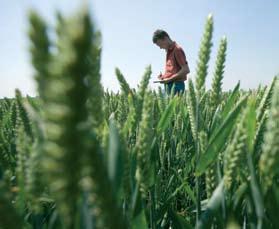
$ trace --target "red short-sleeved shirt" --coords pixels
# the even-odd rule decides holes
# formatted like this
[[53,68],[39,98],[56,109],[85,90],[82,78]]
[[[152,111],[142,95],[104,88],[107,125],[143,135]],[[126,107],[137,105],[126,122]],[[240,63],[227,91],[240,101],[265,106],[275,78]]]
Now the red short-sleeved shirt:
[[[187,62],[185,54],[182,48],[175,42],[173,42],[173,43],[169,49],[167,51],[166,58],[165,73],[163,77],[165,78],[169,78],[173,75],[177,73],[181,68],[181,66],[187,64]],[[187,79],[187,75],[185,75],[184,81]]]

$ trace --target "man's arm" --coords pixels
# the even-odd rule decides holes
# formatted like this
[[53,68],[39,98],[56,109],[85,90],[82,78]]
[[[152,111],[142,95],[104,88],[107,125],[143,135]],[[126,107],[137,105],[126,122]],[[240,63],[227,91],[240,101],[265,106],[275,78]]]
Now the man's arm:
[[190,74],[190,71],[188,65],[189,64],[186,64],[182,65],[180,70],[175,74],[168,78],[164,79],[165,83],[174,81],[179,80],[184,80],[185,78],[185,74],[186,76],[189,72]]
[[187,60],[186,61],[186,56],[182,48],[178,48],[178,49],[174,51],[174,55],[176,63],[182,68],[176,73],[167,79],[168,81],[169,82],[174,81],[178,81],[182,80],[184,81],[187,76],[187,75],[190,71]]

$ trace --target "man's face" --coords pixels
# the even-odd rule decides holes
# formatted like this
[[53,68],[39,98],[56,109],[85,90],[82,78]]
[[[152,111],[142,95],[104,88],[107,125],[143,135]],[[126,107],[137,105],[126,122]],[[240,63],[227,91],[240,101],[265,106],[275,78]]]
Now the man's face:
[[168,39],[166,38],[162,38],[164,39],[158,39],[156,43],[156,44],[160,49],[164,49],[167,50],[169,45],[168,43]]

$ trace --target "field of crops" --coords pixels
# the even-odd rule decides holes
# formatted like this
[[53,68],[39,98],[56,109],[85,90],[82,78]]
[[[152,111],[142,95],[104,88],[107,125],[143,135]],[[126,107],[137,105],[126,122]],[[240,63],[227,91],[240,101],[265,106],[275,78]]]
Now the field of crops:
[[38,97],[23,97],[20,91],[16,90],[14,99],[3,98],[0,102],[0,229],[27,228],[46,229],[75,228],[131,228],[135,229],[158,228],[279,228],[279,83],[276,76],[269,86],[260,86],[256,89],[247,91],[241,90],[239,82],[232,91],[222,92],[222,86],[226,57],[227,39],[222,37],[219,45],[211,90],[204,88],[212,45],[213,23],[212,15],[207,18],[195,69],[195,78],[187,80],[187,92],[179,96],[167,95],[161,90],[155,91],[150,89],[151,67],[147,67],[137,88],[131,88],[118,68],[115,72],[122,90],[117,93],[103,90],[100,79],[101,35],[96,29],[87,10],[82,10],[69,18],[57,13],[55,37],[52,41],[49,35],[50,29],[44,20],[34,11],[29,13],[29,30],[30,50]]

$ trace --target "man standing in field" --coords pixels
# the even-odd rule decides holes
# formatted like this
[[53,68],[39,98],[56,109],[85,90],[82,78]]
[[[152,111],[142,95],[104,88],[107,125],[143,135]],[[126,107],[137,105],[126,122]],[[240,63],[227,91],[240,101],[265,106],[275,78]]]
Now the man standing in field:
[[158,76],[160,82],[165,84],[166,93],[170,94],[172,87],[174,90],[174,94],[183,93],[185,89],[184,81],[187,80],[187,74],[190,72],[187,60],[184,52],[182,48],[174,40],[173,42],[166,31],[162,30],[156,30],[153,35],[153,43],[157,45],[161,49],[166,49],[166,56],[165,73]]

